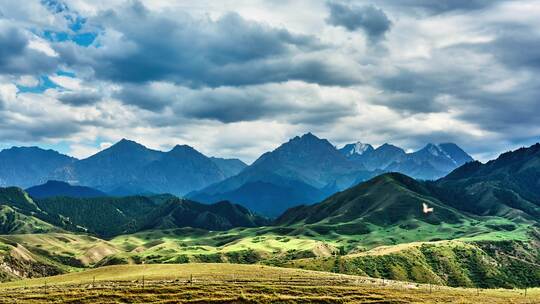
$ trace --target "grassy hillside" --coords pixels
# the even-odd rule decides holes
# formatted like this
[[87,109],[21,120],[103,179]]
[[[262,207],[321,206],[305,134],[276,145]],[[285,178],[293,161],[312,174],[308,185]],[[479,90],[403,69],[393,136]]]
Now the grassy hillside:
[[[398,173],[389,173],[374,178],[366,182],[336,194],[318,204],[310,206],[302,206],[290,209],[276,220],[276,224],[311,224],[315,223],[326,224],[337,224],[353,222],[369,223],[380,226],[388,226],[415,221],[419,221],[434,224],[448,223],[453,224],[462,222],[470,219],[467,215],[447,206],[432,196],[429,191],[420,183],[413,179]],[[434,212],[423,213],[423,203],[434,209]]]
[[[44,264],[51,265],[65,272],[92,267],[121,264],[142,264],[207,262],[248,264],[261,263],[275,265],[297,265],[290,261],[306,258],[321,258],[312,264],[316,265],[328,258],[321,270],[333,271],[334,255],[344,255],[344,260],[351,255],[369,253],[383,245],[399,248],[405,244],[415,240],[430,241],[446,236],[449,231],[461,231],[453,237],[460,239],[464,242],[477,244],[481,242],[492,244],[495,251],[506,241],[525,243],[534,237],[530,228],[520,226],[511,231],[506,230],[508,223],[494,220],[475,226],[449,226],[425,225],[412,230],[395,227],[389,230],[374,230],[367,234],[350,234],[347,230],[336,232],[335,228],[324,230],[323,226],[287,227],[238,228],[226,231],[211,231],[189,228],[181,228],[165,230],[154,230],[119,236],[107,241],[91,236],[56,233],[2,236],[0,243],[21,248],[31,253]],[[538,263],[539,257],[527,257],[530,262]],[[501,227],[499,231],[494,231],[486,226]],[[421,277],[409,276],[409,280],[421,280]],[[384,259],[378,267],[388,267]],[[410,262],[415,257],[411,255],[406,257]],[[468,286],[469,281],[463,281],[461,285]],[[536,242],[531,249],[540,247]],[[296,267],[305,267],[301,263]]]
[[294,260],[284,264],[284,266],[307,269],[368,276],[373,277],[435,284],[439,285],[493,288],[499,287],[512,288],[521,288],[537,286],[540,281],[540,246],[531,242],[507,241],[491,242],[487,241],[475,242],[449,241],[442,241],[433,243],[412,243],[394,246],[381,247],[362,253],[333,257]]
[[25,215],[13,208],[5,205],[0,205],[0,234],[22,234],[35,233],[58,232],[62,230],[54,226],[35,217]]
[[56,197],[34,200],[24,191],[18,188],[0,188],[0,233],[6,234],[23,233],[39,233],[64,230],[81,233],[88,233],[104,238],[110,238],[118,235],[153,229],[170,229],[182,227],[191,227],[209,230],[225,230],[237,227],[255,227],[270,223],[266,218],[254,214],[242,206],[228,202],[221,202],[209,205],[181,199],[168,194],[148,196],[76,198],[70,197]]
[[459,289],[370,279],[363,277],[338,275],[300,270],[268,267],[256,265],[200,264],[188,264],[186,265],[138,265],[106,267],[88,271],[43,279],[28,280],[0,285],[0,302],[21,303],[42,303],[46,302],[65,303],[166,303],[174,301],[174,303],[433,303],[437,302],[452,303],[529,303],[540,295],[539,289],[527,290],[527,295],[521,290],[481,290]]

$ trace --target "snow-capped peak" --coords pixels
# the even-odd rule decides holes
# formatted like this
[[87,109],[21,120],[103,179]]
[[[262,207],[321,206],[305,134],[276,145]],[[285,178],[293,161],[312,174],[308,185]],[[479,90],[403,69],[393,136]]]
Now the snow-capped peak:
[[349,155],[355,155],[353,154],[362,155],[371,148],[373,147],[369,144],[365,144],[360,142],[358,142],[354,144],[352,148],[349,152]]

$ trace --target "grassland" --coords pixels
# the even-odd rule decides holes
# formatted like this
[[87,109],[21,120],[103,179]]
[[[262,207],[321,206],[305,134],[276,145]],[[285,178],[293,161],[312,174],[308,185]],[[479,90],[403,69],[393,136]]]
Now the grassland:
[[540,303],[540,289],[520,290],[487,290],[452,288],[375,279],[358,276],[342,275],[294,269],[277,268],[257,265],[215,264],[171,264],[167,265],[126,265],[112,266],[52,277],[11,282],[0,285],[0,303],[204,303],[495,303]]

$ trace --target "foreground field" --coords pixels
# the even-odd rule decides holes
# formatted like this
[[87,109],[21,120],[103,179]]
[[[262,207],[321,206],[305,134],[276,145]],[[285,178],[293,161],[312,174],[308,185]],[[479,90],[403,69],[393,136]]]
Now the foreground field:
[[540,303],[540,290],[491,290],[461,289],[374,279],[363,277],[253,265],[219,264],[189,264],[173,265],[126,265],[105,267],[82,272],[52,277],[19,281],[0,285],[0,303],[477,303]]

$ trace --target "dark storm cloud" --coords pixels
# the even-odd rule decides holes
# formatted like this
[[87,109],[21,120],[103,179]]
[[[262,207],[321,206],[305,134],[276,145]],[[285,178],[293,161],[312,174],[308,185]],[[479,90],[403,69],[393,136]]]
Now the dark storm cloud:
[[291,108],[287,107],[282,108],[279,104],[272,102],[269,97],[258,93],[252,94],[239,91],[231,91],[229,92],[222,92],[218,93],[206,92],[197,95],[195,99],[184,103],[178,108],[178,112],[189,117],[200,119],[206,119],[215,120],[226,123],[241,121],[252,121],[267,117],[273,117],[279,114],[284,114]]
[[[316,88],[312,86],[305,86],[298,88],[291,86],[263,85],[238,88],[229,87],[193,89],[186,87],[176,86],[172,84],[155,83],[143,85],[126,84],[114,97],[119,99],[124,103],[155,112],[162,111],[166,108],[174,112],[176,117],[190,119],[213,120],[225,123],[245,121],[254,121],[262,119],[284,119],[293,123],[311,123],[326,124],[353,113],[354,105],[346,103],[337,103],[321,99]],[[303,94],[304,101],[295,100],[299,94]]]
[[377,101],[399,111],[404,111],[410,113],[428,113],[443,112],[447,111],[451,104],[446,104],[436,97],[446,94],[454,94],[457,87],[461,90],[467,88],[471,85],[469,76],[466,72],[459,69],[451,72],[446,69],[439,70],[435,69],[421,72],[405,69],[400,69],[396,72],[390,75],[382,75],[376,81],[383,90],[385,94],[378,98]]
[[79,106],[90,105],[100,101],[102,97],[99,94],[91,92],[68,92],[60,95],[57,99],[64,103],[75,106]]
[[0,74],[14,75],[31,74],[36,74],[54,71],[58,63],[56,58],[48,56],[42,52],[30,48],[28,37],[21,29],[7,24],[0,19]]
[[319,42],[317,38],[307,35],[294,34],[285,29],[280,29],[246,20],[236,13],[228,13],[217,20],[205,19],[195,19],[186,14],[172,17],[167,15],[149,11],[140,2],[134,2],[118,10],[109,10],[90,21],[100,23],[110,31],[120,33],[120,38],[116,39],[100,36],[97,43],[103,43],[102,47],[85,49],[66,44],[57,46],[58,52],[70,62],[90,66],[98,78],[119,82],[141,83],[151,81],[168,81],[193,87],[208,86],[212,87],[225,86],[236,86],[295,80],[300,80],[328,85],[347,85],[358,82],[358,77],[350,74],[336,72],[336,67],[327,63],[319,53],[328,47]]
[[29,142],[37,142],[45,139],[66,137],[74,134],[81,130],[82,126],[76,121],[57,120],[44,117],[33,117],[33,120],[25,121],[23,125],[20,120],[5,111],[0,111],[0,139],[8,142],[12,141]]
[[485,91],[484,86],[491,84],[480,74],[473,74],[468,70],[447,72],[431,71],[415,72],[404,70],[390,77],[382,78],[379,84],[386,94],[376,101],[408,114],[423,113],[438,113],[458,109],[463,112],[459,117],[464,120],[482,126],[485,130],[498,131],[504,131],[510,124],[529,124],[535,121],[540,110],[540,103],[537,98],[540,94],[540,85],[528,82],[521,84],[505,92],[493,91]]
[[174,87],[166,89],[161,89],[157,90],[147,85],[134,84],[125,84],[120,91],[114,94],[114,97],[120,100],[125,104],[129,105],[133,105],[143,109],[157,112],[174,103],[177,98],[177,92],[175,92]]
[[500,24],[499,27],[501,28],[499,36],[493,41],[489,43],[478,45],[471,45],[467,47],[476,49],[484,53],[492,54],[500,62],[511,68],[522,69],[540,69],[540,39],[540,35],[533,29],[522,26],[514,26],[506,24]]
[[395,6],[404,9],[410,9],[415,10],[419,9],[431,14],[439,14],[456,11],[467,11],[483,9],[501,2],[504,0],[403,0],[397,1],[389,0],[385,0],[384,3],[390,6]]
[[350,31],[363,30],[371,40],[376,41],[383,37],[388,30],[389,32],[392,23],[383,10],[380,9],[372,5],[359,6],[353,5],[349,5],[339,2],[332,1],[327,3],[330,10],[330,15],[327,19],[328,23],[335,26],[341,26]]

